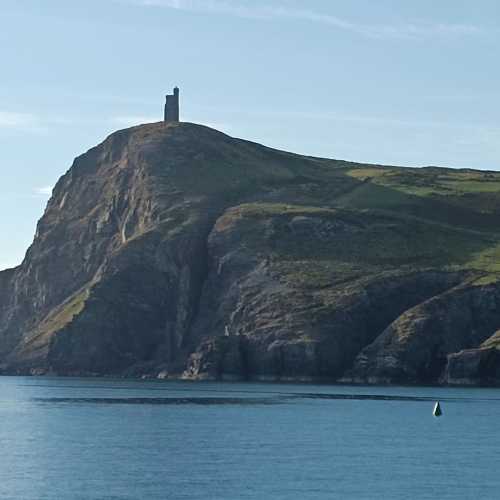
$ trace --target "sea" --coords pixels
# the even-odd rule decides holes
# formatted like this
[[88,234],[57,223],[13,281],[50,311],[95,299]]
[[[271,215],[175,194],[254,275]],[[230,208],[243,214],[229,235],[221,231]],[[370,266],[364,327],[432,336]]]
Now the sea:
[[[0,500],[113,499],[224,500],[421,499],[500,499],[500,389],[414,387],[390,387],[294,384],[144,381],[86,378],[0,377]],[[439,400],[444,414],[439,419],[432,415],[433,405]]]

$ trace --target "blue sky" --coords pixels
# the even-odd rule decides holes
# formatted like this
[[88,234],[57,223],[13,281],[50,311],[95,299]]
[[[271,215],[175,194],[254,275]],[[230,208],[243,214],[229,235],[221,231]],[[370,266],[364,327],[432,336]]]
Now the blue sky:
[[164,94],[177,84],[181,89],[181,119],[208,124],[227,133],[296,152],[359,161],[416,166],[433,165],[500,170],[500,98],[498,55],[500,51],[500,3],[496,0],[407,0],[81,0],[2,0],[0,7],[0,236],[0,269],[20,263],[33,237],[36,222],[43,212],[52,184],[70,167],[73,158],[102,140],[110,132],[133,124],[161,119]]

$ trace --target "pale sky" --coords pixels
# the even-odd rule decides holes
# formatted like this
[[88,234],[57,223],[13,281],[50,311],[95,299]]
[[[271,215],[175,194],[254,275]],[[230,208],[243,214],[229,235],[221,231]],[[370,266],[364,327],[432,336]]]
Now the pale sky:
[[112,131],[142,122],[161,120],[164,94],[177,84],[181,89],[181,119],[207,124],[230,134],[294,152],[365,162],[418,166],[433,165],[500,170],[500,96],[498,56],[500,52],[500,3],[496,0],[219,0],[0,0],[0,222],[0,269],[19,264],[32,238],[54,182],[70,167],[73,158],[104,139]]

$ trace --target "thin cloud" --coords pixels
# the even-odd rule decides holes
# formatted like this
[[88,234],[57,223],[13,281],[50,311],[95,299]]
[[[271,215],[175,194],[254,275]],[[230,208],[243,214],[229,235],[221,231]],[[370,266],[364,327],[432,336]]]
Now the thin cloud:
[[0,131],[12,131],[38,133],[46,133],[51,127],[56,126],[67,125],[73,123],[66,117],[53,115],[47,116],[43,116],[31,113],[19,112],[14,111],[0,110]]
[[124,116],[116,116],[111,118],[110,120],[113,125],[121,127],[130,127],[138,125],[147,123],[151,123],[160,121],[161,117],[157,116],[141,116],[128,115]]
[[34,193],[41,196],[51,196],[53,188],[52,186],[47,186],[49,185],[45,186],[38,187],[34,189]]
[[310,9],[301,9],[267,5],[253,5],[223,0],[119,0],[119,1],[146,7],[160,7],[184,11],[189,11],[203,13],[227,15],[250,19],[275,20],[292,19],[326,25],[336,29],[347,31],[370,38],[391,39],[418,39],[443,36],[470,36],[484,34],[486,29],[478,25],[448,23],[428,24],[406,23],[394,25],[355,23],[339,17]]
[[[323,121],[352,123],[370,126],[389,126],[415,128],[448,128],[464,130],[476,129],[478,125],[467,122],[444,121],[434,120],[407,119],[378,115],[374,115],[338,112],[334,110],[311,111],[274,109],[275,110],[263,109],[249,109],[244,111],[246,116],[272,119],[276,121],[299,120]],[[238,116],[242,114],[240,109],[204,107],[204,111],[209,112],[222,112],[231,115]]]
[[34,128],[38,126],[39,124],[37,117],[33,114],[16,112],[6,111],[0,111],[0,128],[17,129],[23,129]]

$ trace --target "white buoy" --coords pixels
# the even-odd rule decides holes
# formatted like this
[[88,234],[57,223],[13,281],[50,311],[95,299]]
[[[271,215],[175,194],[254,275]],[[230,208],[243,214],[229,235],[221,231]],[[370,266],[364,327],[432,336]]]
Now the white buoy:
[[434,406],[433,412],[433,416],[438,417],[442,415],[442,411],[441,408],[439,401],[437,401]]

